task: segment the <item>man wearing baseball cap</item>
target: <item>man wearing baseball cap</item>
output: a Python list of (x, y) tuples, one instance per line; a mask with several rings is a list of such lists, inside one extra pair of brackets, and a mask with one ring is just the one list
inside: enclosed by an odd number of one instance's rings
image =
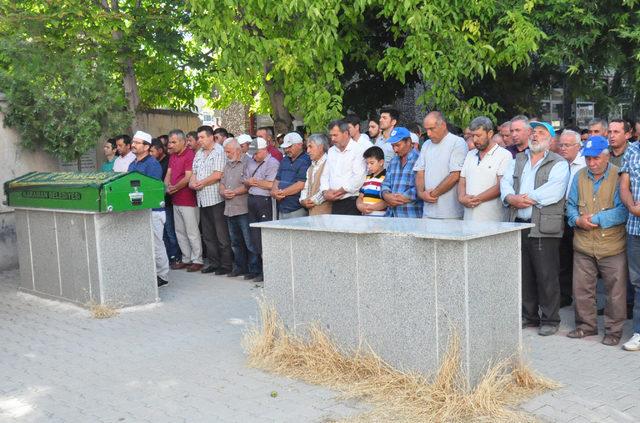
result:
[[(158, 161), (150, 155), (149, 150), (151, 146), (152, 136), (144, 131), (137, 131), (134, 135), (131, 144), (131, 150), (136, 158), (129, 166), (128, 172), (137, 171), (145, 175), (162, 181), (162, 168)], [(163, 240), (164, 228), (166, 217), (164, 208), (154, 208), (152, 211), (152, 222), (154, 237), (154, 250), (158, 287), (166, 285), (168, 281), (169, 263), (165, 247)]]
[(579, 171), (572, 182), (567, 205), (567, 223), (574, 228), (573, 246), (574, 250), (573, 289), (576, 329), (566, 335), (571, 338), (581, 338), (597, 334), (596, 284), (599, 273), (602, 277), (606, 291), (606, 305), (604, 315), (605, 336), (602, 341), (603, 345), (614, 346), (619, 343), (626, 317), (626, 286), (628, 275), (626, 252), (626, 232), (625, 228), (628, 212), (620, 197), (618, 167), (610, 163), (609, 143), (605, 137), (597, 135), (589, 137), (582, 150), (587, 166)]
[(417, 195), (415, 181), (416, 179), (413, 170), (415, 164), (419, 157), (419, 153), (414, 149), (410, 131), (406, 128), (402, 127), (396, 127), (391, 132), (386, 142), (392, 145), (395, 155), (387, 167), (386, 171), (386, 175), (382, 184), (381, 191), (382, 196), (388, 206), (386, 210), (385, 216), (393, 217), (422, 218), (423, 205), (422, 201)]
[(310, 167), (311, 161), (308, 155), (304, 150), (303, 138), (296, 132), (290, 132), (285, 135), (281, 146), (284, 150), (285, 156), (282, 160), (271, 191), (271, 196), (276, 200), (279, 214), (279, 219), (283, 219), (306, 216), (308, 211), (299, 203), (300, 193), (305, 185), (307, 169)]
[(548, 122), (530, 122), (533, 133), (528, 148), (516, 155), (500, 182), (501, 198), (504, 205), (509, 207), (509, 221), (532, 223), (536, 226), (521, 231), (522, 241), (521, 261), (522, 271), (522, 328), (539, 326), (538, 335), (547, 336), (556, 334), (560, 321), (559, 308), (560, 304), (559, 269), (559, 245), (563, 235), (565, 194), (569, 176), (569, 166), (564, 158), (550, 150), (552, 138), (556, 132)]

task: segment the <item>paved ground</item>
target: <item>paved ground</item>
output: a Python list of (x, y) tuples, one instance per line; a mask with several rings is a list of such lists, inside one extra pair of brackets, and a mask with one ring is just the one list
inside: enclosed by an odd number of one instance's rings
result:
[[(141, 422), (165, 423), (184, 422), (319, 422), (359, 412), (364, 406), (338, 399), (335, 392), (267, 374), (245, 367), (240, 341), (243, 329), (256, 315), (255, 297), (261, 290), (242, 280), (173, 272), (173, 283), (161, 290), (162, 304), (125, 312), (108, 320), (93, 320), (83, 309), (18, 293), (15, 287), (16, 272), (0, 273), (0, 422), (70, 422), (74, 423)], [(525, 348), (535, 368), (565, 385), (563, 389), (543, 395), (522, 406), (545, 421), (570, 422), (640, 422), (640, 355), (601, 345), (598, 337), (572, 341), (564, 336), (541, 338), (531, 329), (524, 333)], [(563, 320), (572, 321), (572, 309), (563, 309)]]

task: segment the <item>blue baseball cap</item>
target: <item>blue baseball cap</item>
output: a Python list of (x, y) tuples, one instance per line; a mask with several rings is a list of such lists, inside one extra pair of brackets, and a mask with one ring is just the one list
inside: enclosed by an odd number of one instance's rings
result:
[(582, 149), (581, 152), (584, 157), (594, 157), (598, 156), (605, 150), (609, 148), (609, 144), (607, 139), (605, 137), (597, 135), (589, 136)]
[(388, 143), (393, 144), (397, 142), (406, 138), (410, 138), (411, 137), (411, 133), (410, 132), (407, 128), (401, 127), (397, 127), (392, 130), (390, 137), (387, 141)]
[(530, 121), (530, 126), (532, 129), (538, 126), (542, 126), (545, 127), (552, 137), (555, 137), (556, 135), (555, 131), (553, 127), (550, 123), (546, 122), (544, 122), (532, 121), (531, 123)]

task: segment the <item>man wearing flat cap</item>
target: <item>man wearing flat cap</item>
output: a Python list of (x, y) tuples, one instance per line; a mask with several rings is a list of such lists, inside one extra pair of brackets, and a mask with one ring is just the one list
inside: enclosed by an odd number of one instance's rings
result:
[(285, 156), (281, 162), (271, 192), (271, 196), (276, 200), (280, 219), (285, 219), (306, 216), (308, 211), (299, 203), (300, 193), (304, 188), (307, 170), (311, 163), (309, 156), (304, 150), (303, 138), (296, 132), (290, 132), (285, 135), (281, 146), (284, 150)]
[(555, 130), (549, 123), (532, 121), (530, 125), (534, 134), (529, 142), (529, 148), (517, 154), (500, 182), (501, 198), (504, 205), (509, 207), (509, 219), (516, 222), (533, 223), (535, 227), (521, 231), (522, 241), (522, 327), (539, 326), (538, 334), (544, 336), (556, 334), (560, 322), (559, 309), (560, 304), (559, 269), (559, 244), (563, 234), (565, 194), (569, 176), (569, 168), (565, 158), (550, 151), (551, 140), (555, 135)]
[(596, 284), (599, 273), (602, 277), (606, 291), (606, 305), (604, 313), (605, 335), (602, 341), (603, 345), (614, 346), (619, 343), (626, 314), (626, 285), (628, 276), (626, 252), (626, 224), (628, 213), (620, 197), (618, 167), (609, 162), (610, 154), (608, 140), (601, 136), (590, 136), (582, 150), (587, 166), (579, 171), (573, 179), (567, 202), (567, 222), (574, 230), (573, 244), (574, 250), (573, 281), (573, 293), (575, 304), (575, 317), (576, 329), (566, 335), (571, 338), (581, 338), (597, 334)]
[[(159, 162), (155, 158), (150, 155), (149, 150), (151, 146), (152, 136), (144, 131), (137, 131), (134, 135), (131, 144), (131, 150), (135, 156), (135, 160), (128, 167), (128, 172), (137, 171), (145, 175), (162, 181), (162, 168)], [(154, 237), (154, 250), (158, 287), (166, 285), (168, 281), (169, 263), (163, 239), (165, 221), (166, 217), (164, 208), (154, 208), (152, 211), (152, 222)]]

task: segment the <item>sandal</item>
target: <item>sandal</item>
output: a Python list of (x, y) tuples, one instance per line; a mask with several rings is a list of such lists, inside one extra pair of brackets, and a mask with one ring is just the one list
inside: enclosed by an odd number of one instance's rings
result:
[(597, 331), (591, 331), (587, 332), (580, 328), (576, 328), (576, 329), (572, 331), (567, 334), (567, 337), (576, 339), (580, 339), (588, 336), (592, 336), (597, 335)]
[(620, 336), (610, 334), (606, 334), (608, 335), (605, 335), (602, 341), (602, 344), (609, 346), (615, 346), (619, 344), (620, 340)]

